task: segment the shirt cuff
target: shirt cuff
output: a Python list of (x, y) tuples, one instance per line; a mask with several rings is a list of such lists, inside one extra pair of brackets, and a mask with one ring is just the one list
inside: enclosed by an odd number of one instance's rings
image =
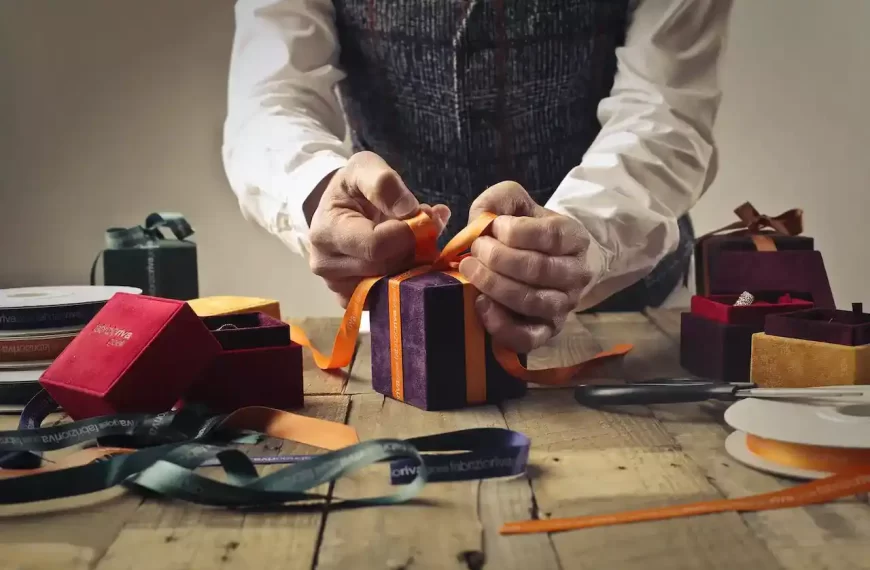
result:
[(284, 207), (277, 213), (276, 224), (276, 233), (283, 242), (289, 240), (298, 246), (305, 246), (301, 249), (307, 252), (309, 227), (303, 208), (305, 202), (312, 192), (323, 179), (331, 173), (345, 166), (348, 162), (347, 158), (337, 153), (328, 151), (318, 153), (278, 181), (276, 187), (283, 189), (282, 193), (285, 201)]

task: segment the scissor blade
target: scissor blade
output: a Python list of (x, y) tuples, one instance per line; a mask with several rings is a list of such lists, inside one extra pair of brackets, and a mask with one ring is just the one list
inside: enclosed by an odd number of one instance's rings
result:
[(741, 390), (740, 394), (748, 397), (763, 398), (830, 400), (843, 400), (853, 402), (861, 402), (870, 401), (870, 388), (853, 386), (810, 388), (760, 388)]

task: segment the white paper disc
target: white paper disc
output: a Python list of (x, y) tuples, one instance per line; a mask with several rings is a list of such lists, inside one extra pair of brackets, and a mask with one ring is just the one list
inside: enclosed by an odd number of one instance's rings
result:
[(758, 456), (749, 450), (746, 443), (746, 433), (738, 430), (732, 433), (726, 438), (725, 447), (728, 454), (740, 463), (757, 470), (775, 475), (796, 479), (820, 479), (832, 475), (831, 473), (801, 469), (794, 467), (781, 465)]
[(790, 443), (831, 447), (870, 449), (870, 402), (850, 404), (840, 403), (830, 405), (792, 401), (782, 401), (767, 399), (747, 398), (734, 404), (727, 409), (724, 417), (727, 423), (735, 429), (767, 439)]
[(141, 294), (143, 290), (133, 287), (101, 286), (58, 286), (56, 287), (28, 287), (5, 289), (0, 289), (0, 308), (15, 308), (61, 306), (92, 303), (105, 303), (116, 293), (120, 292), (134, 294)]

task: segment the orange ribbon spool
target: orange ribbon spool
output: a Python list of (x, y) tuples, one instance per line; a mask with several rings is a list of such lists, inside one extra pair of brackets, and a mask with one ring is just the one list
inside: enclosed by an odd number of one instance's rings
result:
[[(460, 262), (475, 239), (488, 230), (496, 215), (487, 212), (474, 220), (449, 241), (439, 253), (437, 246), (437, 228), (427, 214), (422, 212), (407, 221), (416, 239), (415, 262), (417, 266), (403, 273), (389, 278), (388, 294), (389, 304), (392, 393), (395, 399), (403, 400), (403, 374), (399, 286), (402, 281), (431, 271), (438, 271), (448, 274), (463, 283), (466, 336), (466, 357), (467, 398), (469, 403), (486, 402), (484, 347), (484, 331), (474, 310), (474, 302), (477, 292), (457, 270)], [(291, 324), (291, 340), (311, 350), (316, 365), (322, 369), (333, 369), (347, 366), (351, 361), (359, 331), (360, 320), (367, 296), (374, 285), (387, 276), (383, 275), (364, 279), (358, 284), (349, 301), (329, 355), (317, 350), (300, 327)], [(624, 355), (633, 347), (629, 344), (618, 344), (609, 350), (600, 352), (588, 360), (570, 366), (530, 370), (523, 366), (515, 352), (493, 342), (493, 354), (501, 366), (511, 375), (526, 382), (550, 385), (565, 385), (578, 374), (615, 357)]]
[(509, 522), (502, 526), (500, 533), (505, 535), (568, 531), (636, 522), (651, 521), (724, 512), (748, 512), (796, 507), (827, 502), (849, 496), (870, 492), (870, 449), (846, 449), (796, 444), (777, 441), (746, 434), (747, 448), (756, 455), (779, 465), (832, 473), (829, 477), (774, 492), (739, 498), (708, 501), (608, 514), (541, 520)]

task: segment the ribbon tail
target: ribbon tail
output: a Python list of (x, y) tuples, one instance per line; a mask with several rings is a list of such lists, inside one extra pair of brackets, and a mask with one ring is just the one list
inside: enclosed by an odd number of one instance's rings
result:
[(618, 344), (606, 351), (599, 352), (590, 359), (570, 366), (530, 370), (522, 365), (516, 353), (493, 343), (493, 353), (497, 361), (509, 374), (526, 382), (544, 385), (558, 386), (567, 384), (581, 373), (587, 373), (596, 367), (626, 354), (634, 347), (630, 344)]
[(366, 299), (371, 289), (383, 276), (363, 279), (357, 287), (351, 297), (334, 340), (333, 346), (330, 354), (325, 354), (316, 349), (302, 328), (295, 325), (290, 326), (291, 340), (296, 343), (311, 350), (316, 365), (323, 370), (328, 370), (342, 368), (349, 365), (352, 359), (359, 333), (360, 322)]

